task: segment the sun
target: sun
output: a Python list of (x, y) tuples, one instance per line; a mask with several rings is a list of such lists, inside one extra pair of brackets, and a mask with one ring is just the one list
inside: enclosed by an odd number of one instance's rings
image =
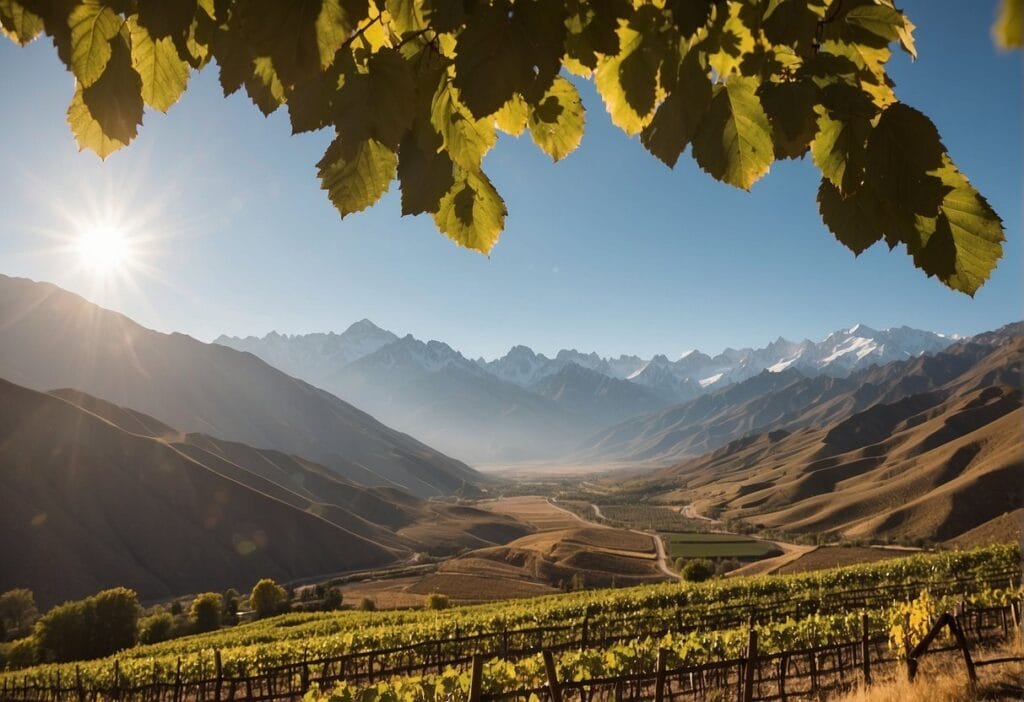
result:
[(75, 241), (75, 247), (82, 265), (97, 274), (106, 274), (119, 272), (132, 263), (133, 253), (132, 242), (123, 229), (110, 225), (95, 225), (82, 230)]

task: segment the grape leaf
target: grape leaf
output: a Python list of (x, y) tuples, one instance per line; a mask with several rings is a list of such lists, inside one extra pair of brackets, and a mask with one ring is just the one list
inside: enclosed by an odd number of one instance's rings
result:
[(399, 152), (397, 174), (400, 182), (402, 215), (413, 215), (428, 212), (433, 213), (438, 211), (441, 200), (454, 184), (454, 165), (445, 151), (432, 153), (426, 152), (419, 146), (414, 137), (410, 135), (403, 140)]
[(699, 165), (707, 172), (717, 179), (746, 190), (767, 173), (775, 157), (768, 118), (756, 94), (759, 82), (755, 79), (732, 74), (726, 82), (716, 86), (709, 108), (693, 140), (692, 153)]
[(530, 107), (523, 97), (517, 93), (495, 114), (495, 126), (500, 130), (510, 135), (519, 137), (526, 129), (530, 113)]
[(645, 6), (637, 12), (628, 25), (621, 25), (618, 31), (620, 51), (617, 55), (604, 57), (599, 61), (596, 73), (596, 87), (614, 124), (630, 135), (638, 133), (652, 120), (656, 101), (658, 73), (663, 59), (664, 46), (659, 31), (660, 16), (658, 10), (652, 6)]
[(531, 136), (536, 144), (556, 162), (560, 160), (577, 148), (583, 136), (585, 121), (585, 111), (576, 88), (567, 80), (560, 77), (555, 80), (551, 87), (539, 102), (531, 107), (529, 114), (529, 128)]
[(509, 3), (505, 0), (499, 0), (493, 5), (481, 5), (469, 16), (466, 26), (457, 37), (454, 82), (463, 103), (476, 118), (484, 118), (493, 114), (505, 104), (517, 90), (523, 90), (531, 78), (525, 66), (522, 43), (517, 42)]
[(31, 41), (43, 31), (44, 26), (42, 18), (27, 9), (16, 0), (0, 0), (0, 26), (5, 34), (15, 42), (23, 46)]
[(507, 212), (503, 201), (484, 172), (459, 169), (453, 186), (442, 198), (434, 218), (437, 227), (459, 245), (484, 253), (489, 253), (499, 238)]
[(1004, 50), (1020, 48), (1024, 45), (1024, 0), (1002, 0), (997, 18), (992, 28), (993, 37), (997, 45)]
[(95, 0), (78, 5), (73, 9), (69, 18), (69, 24), (71, 32), (71, 67), (82, 86), (88, 89), (103, 73), (112, 54), (111, 41), (118, 33), (122, 20), (111, 8)]
[(375, 204), (388, 190), (391, 182), (396, 177), (397, 156), (393, 150), (372, 139), (352, 144), (337, 138), (331, 144), (317, 165), (322, 189), (326, 190), (331, 201), (343, 217), (351, 213), (361, 211)]
[(658, 108), (652, 122), (641, 132), (641, 141), (647, 150), (672, 169), (687, 145), (693, 138), (710, 104), (712, 96), (712, 86), (709, 76), (700, 62), (696, 52), (690, 52), (684, 59), (677, 74), (676, 83), (668, 96)]
[(482, 119), (474, 119), (467, 109), (462, 106), (456, 98), (457, 91), (443, 79), (434, 97), (431, 107), (431, 123), (442, 138), (444, 147), (454, 162), (466, 170), (478, 170), (480, 162), (497, 140), (493, 125)]
[(133, 16), (128, 23), (131, 39), (132, 64), (142, 81), (142, 96), (145, 103), (163, 112), (167, 111), (180, 97), (186, 88), (189, 76), (189, 67), (179, 56), (172, 40), (168, 35), (156, 40)]
[(165, 0), (137, 0), (138, 13), (137, 18), (137, 23), (146, 29), (147, 33), (155, 39), (170, 37), (184, 38), (190, 30), (197, 8), (197, 0), (176, 0), (172, 2)]
[(839, 241), (857, 256), (883, 237), (879, 212), (881, 206), (870, 188), (863, 188), (845, 198), (830, 180), (823, 178), (819, 187), (818, 196), (819, 210), (823, 221)]

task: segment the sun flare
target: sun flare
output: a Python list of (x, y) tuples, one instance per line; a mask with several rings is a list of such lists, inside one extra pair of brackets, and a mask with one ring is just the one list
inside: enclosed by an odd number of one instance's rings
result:
[(131, 241), (124, 231), (116, 226), (100, 225), (83, 230), (78, 236), (75, 247), (81, 262), (87, 268), (98, 273), (110, 273), (119, 271), (131, 262), (133, 252)]

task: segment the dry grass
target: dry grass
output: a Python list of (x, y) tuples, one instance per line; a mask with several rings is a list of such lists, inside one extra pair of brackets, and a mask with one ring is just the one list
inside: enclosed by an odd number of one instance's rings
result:
[(569, 513), (550, 504), (546, 498), (537, 496), (525, 496), (505, 498), (481, 502), (476, 506), (500, 514), (508, 515), (532, 525), (540, 531), (578, 527), (581, 520)]
[[(968, 679), (965, 667), (957, 652), (922, 659), (921, 667), (915, 681), (911, 683), (904, 677), (902, 668), (893, 669), (894, 678), (880, 681), (869, 687), (863, 687), (839, 697), (833, 698), (834, 702), (1005, 702), (1024, 700), (1024, 663), (1012, 663), (978, 668), (979, 682), (973, 686)], [(1024, 646), (1019, 641), (998, 648), (972, 652), (976, 660), (1024, 656)]]
[(845, 546), (822, 546), (778, 568), (775, 572), (782, 574), (807, 572), (864, 563), (869, 563), (896, 558), (906, 557), (911, 554), (904, 550), (867, 547)]

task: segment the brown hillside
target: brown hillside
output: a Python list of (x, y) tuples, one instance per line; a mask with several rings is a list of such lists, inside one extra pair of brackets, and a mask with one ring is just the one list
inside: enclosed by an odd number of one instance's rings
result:
[(98, 416), (55, 397), (0, 381), (0, 549), (4, 554), (4, 566), (0, 573), (0, 590), (30, 585), (42, 605), (92, 593), (102, 588), (123, 585), (136, 589), (146, 599), (200, 590), (247, 586), (263, 576), (286, 580), (303, 576), (383, 565), (395, 561), (402, 554), (214, 472), (161, 441), (125, 431)]
[(305, 456), (360, 484), (394, 486), (420, 496), (450, 494), (480, 479), (475, 471), (402, 433), (389, 428), (342, 400), (278, 371), (251, 354), (201, 342), (182, 334), (163, 334), (142, 327), (126, 317), (92, 304), (51, 284), (0, 276), (0, 377), (36, 390), (71, 387), (150, 416), (181, 430), (209, 434), (254, 446)]
[(719, 506), (723, 517), (738, 517), (759, 526), (793, 532), (834, 532), (850, 538), (902, 537), (948, 540), (1024, 506), (1024, 416), (1019, 385), (986, 385), (987, 380), (1011, 377), (1019, 366), (1019, 343), (1014, 342), (983, 356), (984, 362), (962, 371), (940, 388), (877, 405), (819, 429), (805, 428), (784, 436), (755, 435), (658, 474), (655, 479), (668, 498)]

